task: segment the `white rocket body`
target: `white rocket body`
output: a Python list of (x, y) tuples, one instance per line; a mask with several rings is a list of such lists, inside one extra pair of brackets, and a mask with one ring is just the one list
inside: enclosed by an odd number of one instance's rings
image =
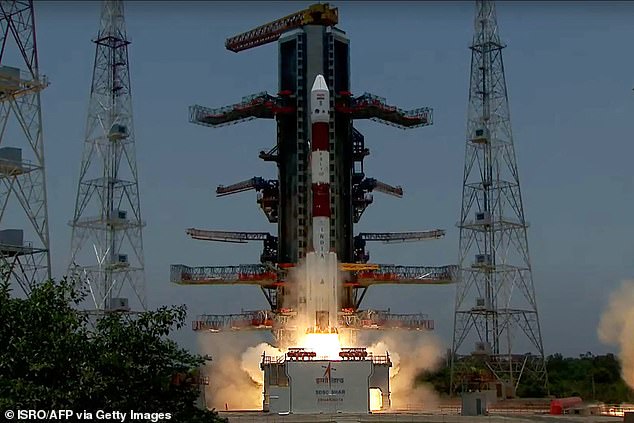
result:
[(309, 321), (308, 332), (331, 333), (337, 332), (338, 304), (338, 270), (336, 254), (330, 251), (330, 220), (331, 216), (330, 201), (330, 147), (329, 126), (330, 94), (326, 83), (322, 75), (317, 75), (311, 90), (310, 98), (311, 122), (312, 127), (311, 144), (312, 212), (312, 251), (306, 255), (306, 277), (305, 308)]

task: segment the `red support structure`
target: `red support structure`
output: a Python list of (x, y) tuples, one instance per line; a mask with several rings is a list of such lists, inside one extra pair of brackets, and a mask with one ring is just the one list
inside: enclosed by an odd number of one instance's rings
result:
[(242, 51), (276, 41), (285, 32), (306, 25), (314, 25), (333, 26), (338, 23), (338, 9), (329, 7), (328, 3), (312, 5), (307, 9), (289, 15), (227, 39), (224, 46), (229, 50), (234, 52), (238, 52)]
[(293, 113), (295, 108), (286, 104), (286, 100), (287, 96), (277, 97), (271, 95), (266, 92), (262, 92), (249, 96), (243, 97), (242, 102), (214, 109), (196, 105), (190, 107), (190, 122), (201, 125), (212, 127), (220, 127), (259, 118), (264, 119), (272, 119), (278, 114)]
[[(198, 316), (192, 323), (192, 330), (197, 331), (210, 331), (214, 332), (244, 330), (269, 330), (281, 326), (284, 319), (296, 315), (293, 310), (287, 309), (278, 313), (268, 310), (249, 311), (237, 314), (219, 315), (213, 315), (207, 314)], [(434, 331), (434, 321), (424, 314), (396, 314), (385, 311), (364, 310), (347, 313), (343, 312), (339, 317), (339, 327), (348, 329), (367, 330), (385, 329)], [(347, 348), (348, 352), (358, 350)], [(350, 358), (357, 355), (350, 353)]]
[(386, 99), (365, 92), (363, 95), (348, 100), (346, 95), (343, 100), (336, 103), (335, 111), (342, 113), (350, 114), (352, 119), (369, 119), (404, 129), (432, 125), (432, 108), (419, 108), (412, 110), (404, 110), (387, 104)]

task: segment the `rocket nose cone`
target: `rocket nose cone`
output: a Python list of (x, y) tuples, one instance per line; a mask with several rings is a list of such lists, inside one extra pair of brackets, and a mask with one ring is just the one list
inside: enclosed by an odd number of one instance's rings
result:
[(313, 85), (311, 91), (321, 90), (325, 90), (328, 91), (328, 88), (326, 82), (324, 78), (320, 73), (316, 77)]

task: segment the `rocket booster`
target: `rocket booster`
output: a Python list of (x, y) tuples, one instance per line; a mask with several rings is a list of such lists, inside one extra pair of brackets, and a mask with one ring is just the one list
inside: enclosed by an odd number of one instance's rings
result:
[(329, 126), (330, 94), (323, 76), (317, 74), (310, 95), (310, 116), (312, 128), (310, 165), (312, 178), (312, 251), (306, 254), (306, 281), (304, 301), (301, 308), (309, 320), (307, 331), (315, 333), (337, 333), (338, 305), (338, 269), (336, 253), (330, 251), (330, 220), (331, 216), (330, 199), (330, 173)]

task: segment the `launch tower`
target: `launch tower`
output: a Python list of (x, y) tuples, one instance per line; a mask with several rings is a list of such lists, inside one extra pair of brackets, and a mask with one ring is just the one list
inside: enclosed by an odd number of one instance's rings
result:
[(146, 308), (142, 235), (143, 222), (141, 218), (132, 113), (128, 51), (129, 42), (126, 35), (123, 1), (117, 0), (105, 0), (102, 4), (100, 30), (95, 40), (96, 48), (83, 157), (81, 165), (74, 216), (70, 224), (72, 228), (70, 273), (87, 286), (90, 292), (95, 312), (112, 311), (138, 311)]
[[(339, 270), (345, 274), (338, 318), (340, 327), (386, 326), (431, 329), (434, 323), (420, 315), (396, 315), (386, 312), (359, 311), (359, 307), (369, 286), (375, 284), (440, 284), (452, 282), (454, 267), (406, 266), (370, 263), (365, 246), (367, 241), (400, 242), (439, 238), (445, 235), (443, 230), (396, 233), (354, 233), (354, 227), (373, 200), (372, 192), (377, 191), (401, 197), (403, 190), (366, 176), (364, 162), (369, 153), (364, 136), (352, 125), (355, 119), (370, 119), (404, 129), (428, 126), (432, 124), (432, 109), (424, 108), (407, 111), (387, 104), (384, 98), (366, 93), (355, 97), (351, 94), (349, 40), (345, 33), (334, 26), (338, 23), (338, 11), (327, 4), (319, 4), (226, 40), (226, 49), (236, 52), (277, 41), (279, 56), (279, 92), (275, 95), (264, 92), (243, 98), (240, 103), (216, 109), (196, 105), (190, 108), (190, 121), (201, 126), (218, 127), (257, 118), (275, 119), (277, 123), (277, 143), (268, 151), (261, 151), (258, 157), (277, 166), (279, 178), (274, 181), (256, 177), (228, 186), (219, 186), (216, 190), (218, 197), (254, 189), (258, 194), (257, 201), (269, 222), (278, 224), (278, 234), (254, 232), (232, 232), (189, 229), (187, 234), (196, 239), (229, 242), (263, 241), (264, 247), (260, 264), (210, 267), (171, 266), (171, 281), (180, 284), (255, 284), (261, 286), (272, 310), (229, 316), (203, 315), (194, 322), (194, 330), (244, 327), (275, 328), (278, 339), (285, 320), (298, 305), (287, 303), (288, 271), (305, 258), (313, 242), (315, 218), (322, 215), (317, 209), (328, 207), (327, 250), (335, 253), (340, 263)], [(315, 112), (310, 106), (311, 90), (321, 77), (329, 94), (323, 124), (323, 141), (317, 139), (310, 115)], [(327, 174), (324, 182), (311, 172), (311, 156), (316, 158), (314, 146), (319, 142), (319, 157), (325, 153)], [(329, 185), (326, 204), (316, 204), (320, 184)]]
[[(452, 390), (466, 390), (479, 388), (471, 385), (469, 376), (476, 362), (485, 365), (504, 392), (498, 392), (504, 396), (513, 396), (523, 373), (530, 372), (545, 382), (546, 376), (543, 347), (527, 241), (527, 224), (524, 214), (512, 134), (507, 92), (502, 56), (503, 45), (499, 37), (494, 2), (478, 0), (476, 4), (475, 33), (471, 47), (472, 51), (464, 181), (460, 226), (460, 280), (457, 287), (452, 355)], [(476, 347), (473, 351), (465, 353), (465, 348)]]
[(2, 47), (0, 51), (0, 164), (0, 265), (2, 277), (20, 286), (25, 295), (29, 295), (32, 286), (51, 277), (51, 263), (49, 249), (49, 234), (40, 92), (49, 85), (46, 77), (39, 73), (33, 2), (29, 0), (17, 1), (4, 1), (0, 2), (0, 25), (2, 33)]

